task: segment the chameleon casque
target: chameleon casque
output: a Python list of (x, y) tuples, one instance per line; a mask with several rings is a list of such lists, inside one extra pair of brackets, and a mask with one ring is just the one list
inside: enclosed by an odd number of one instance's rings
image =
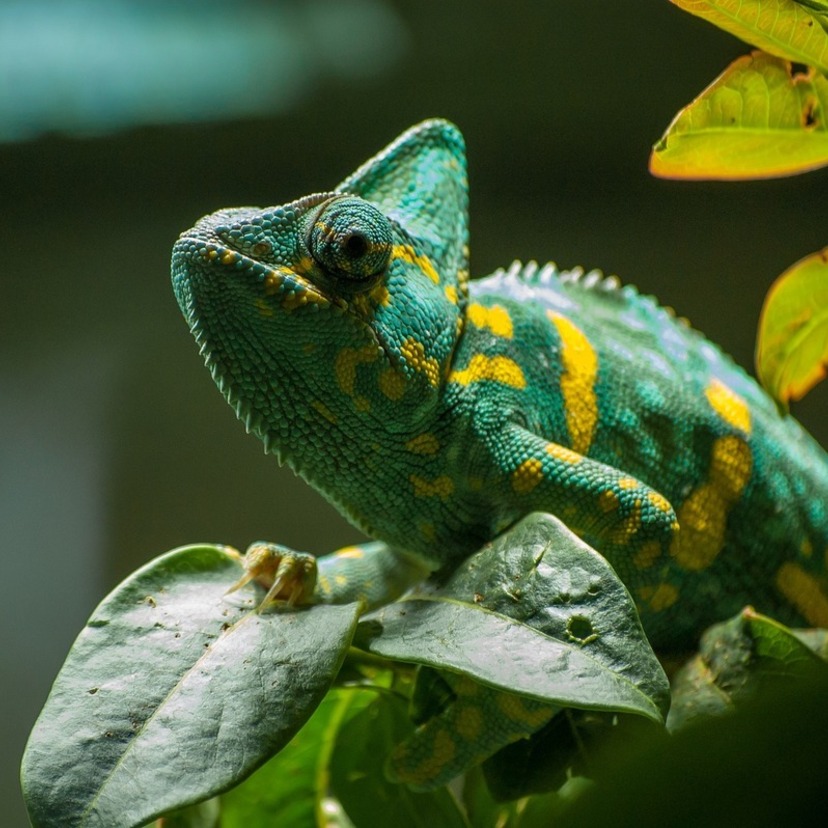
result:
[[(636, 601), (644, 628), (657, 653), (691, 648), (703, 628), (751, 605), (787, 624), (828, 627), (828, 461), (822, 449), (793, 418), (784, 415), (751, 378), (687, 323), (613, 277), (516, 263), (483, 279), (469, 280), (466, 161), (462, 136), (450, 122), (431, 119), (409, 130), (334, 189), (277, 207), (224, 209), (202, 219), (175, 243), (171, 273), (176, 297), (217, 385), (249, 430), (375, 541), (318, 559), (271, 544), (254, 544), (245, 559), (249, 574), (271, 587), (269, 597), (296, 603), (362, 600), (369, 606), (390, 599), (429, 572), (453, 565), (531, 511), (551, 512), (609, 560)], [(438, 762), (430, 781), (444, 782), (482, 749), (456, 738), (453, 762)], [(399, 759), (396, 776), (424, 787), (427, 777)], [(552, 711), (536, 703), (537, 727)]]

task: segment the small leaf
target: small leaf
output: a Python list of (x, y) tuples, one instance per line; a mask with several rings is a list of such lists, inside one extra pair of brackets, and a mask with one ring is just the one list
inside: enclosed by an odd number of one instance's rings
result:
[(771, 287), (767, 295), (760, 318), (756, 354), (757, 374), (764, 387), (776, 400), (785, 405), (792, 400), (798, 400), (825, 377), (828, 360), (828, 246), (821, 251), (805, 257), (782, 274)]
[(22, 783), (34, 828), (97, 826), (131, 828), (172, 810), (207, 798), (236, 784), (287, 743), (315, 709), (334, 678), (351, 640), (358, 606), (320, 606), (301, 611), (261, 614), (250, 611), (252, 597), (243, 607), (224, 599), (225, 591), (239, 575), (238, 555), (221, 546), (183, 547), (154, 560), (125, 580), (99, 605), (74, 644), (31, 735), (23, 760)]
[(453, 796), (445, 787), (425, 793), (413, 791), (406, 786), (387, 781), (384, 772), (384, 764), (394, 745), (410, 733), (411, 727), (403, 701), (396, 696), (382, 695), (348, 721), (338, 732), (330, 766), (330, 786), (351, 821), (360, 828), (385, 828), (390, 824), (389, 814), (393, 814), (393, 825), (397, 828), (431, 828), (435, 826), (450, 828), (468, 828), (468, 823), (462, 815)]
[(691, 722), (730, 712), (766, 688), (796, 681), (828, 678), (828, 664), (793, 631), (747, 607), (731, 620), (710, 627), (702, 636), (699, 654), (678, 671), (673, 681), (673, 702), (668, 719), (668, 728), (672, 731), (680, 730)]
[(824, 29), (828, 9), (821, 9), (819, 0), (799, 3), (792, 0), (671, 0), (675, 5), (710, 22), (728, 32), (774, 56), (817, 67), (823, 72), (828, 71), (828, 37)]
[(433, 581), (363, 619), (358, 628), (357, 645), (380, 655), (456, 671), (492, 687), (567, 706), (636, 713), (660, 721), (668, 703), (667, 680), (646, 639), (629, 594), (607, 561), (551, 515), (533, 514), (462, 563), (442, 586)]
[(680, 111), (654, 148), (650, 158), (650, 172), (662, 178), (730, 180), (778, 177), (808, 171), (828, 164), (828, 79), (812, 70), (806, 73), (795, 72), (790, 62), (759, 52), (754, 52), (736, 60), (690, 104)]

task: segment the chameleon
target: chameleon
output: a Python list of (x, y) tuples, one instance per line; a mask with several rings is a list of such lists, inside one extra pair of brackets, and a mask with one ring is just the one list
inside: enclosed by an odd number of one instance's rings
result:
[[(467, 158), (462, 134), (446, 120), (432, 119), (412, 127), (334, 188), (275, 207), (222, 209), (201, 219), (173, 245), (172, 281), (177, 301), (219, 390), (267, 451), (315, 487), (372, 541), (319, 557), (262, 541), (249, 547), (242, 584), (254, 578), (268, 588), (267, 600), (291, 604), (361, 600), (367, 609), (392, 599), (428, 574), (454, 566), (530, 512), (552, 513), (610, 562), (636, 602), (643, 627), (657, 653), (680, 652), (692, 647), (702, 629), (749, 604), (787, 624), (828, 627), (828, 457), (815, 440), (720, 349), (655, 299), (598, 272), (516, 262), (483, 278), (469, 278)], [(503, 703), (487, 747), (458, 737), (437, 759), (426, 726), (412, 748), (399, 754), (391, 775), (420, 788), (444, 782), (472, 760), (534, 730), (555, 712), (550, 706), (512, 696), (516, 712)], [(489, 703), (492, 692), (456, 675), (449, 682), (458, 704)]]

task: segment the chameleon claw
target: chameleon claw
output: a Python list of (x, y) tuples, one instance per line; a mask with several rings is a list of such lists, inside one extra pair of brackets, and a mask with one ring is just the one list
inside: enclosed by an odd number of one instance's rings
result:
[(268, 591), (257, 608), (258, 612), (266, 611), (272, 604), (283, 604), (290, 608), (311, 603), (317, 579), (317, 567), (315, 557), (307, 553), (295, 551), (280, 545), (259, 542), (251, 545), (243, 557), (242, 562), (245, 572), (240, 579), (229, 588), (225, 594), (235, 592), (254, 580)]

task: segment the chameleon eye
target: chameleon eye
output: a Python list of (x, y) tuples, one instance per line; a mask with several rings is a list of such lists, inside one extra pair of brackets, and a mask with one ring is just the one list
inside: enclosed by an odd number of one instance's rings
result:
[(387, 267), (391, 255), (392, 235), (390, 222), (379, 210), (361, 199), (352, 197), (333, 198), (324, 204), (316, 216), (311, 227), (308, 240), (310, 253), (320, 266), (332, 274), (358, 284), (371, 284)]

